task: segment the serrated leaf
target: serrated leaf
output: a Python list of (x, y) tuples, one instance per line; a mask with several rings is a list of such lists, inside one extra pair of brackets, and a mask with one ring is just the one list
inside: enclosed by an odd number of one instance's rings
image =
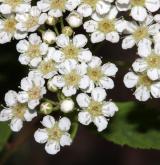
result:
[(7, 123), (0, 123), (0, 152), (2, 150), (7, 141), (11, 134), (11, 131)]
[(135, 102), (129, 102), (125, 103), (118, 103), (119, 109), (119, 111), (111, 121), (110, 121), (108, 129), (104, 132), (101, 135), (106, 139), (120, 145), (126, 145), (134, 148), (149, 149), (160, 149), (160, 109), (147, 108), (146, 109), (144, 105), (133, 103)]

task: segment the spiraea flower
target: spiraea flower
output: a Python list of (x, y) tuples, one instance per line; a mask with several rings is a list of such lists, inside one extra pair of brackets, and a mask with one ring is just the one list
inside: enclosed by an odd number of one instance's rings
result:
[(138, 73), (130, 71), (130, 72), (127, 73), (124, 77), (124, 83), (127, 88), (136, 88), (135, 92), (134, 93), (135, 96), (137, 100), (145, 102), (146, 101), (151, 98), (151, 94), (154, 98), (160, 98), (160, 81), (154, 81), (150, 79), (149, 78), (146, 72), (140, 73)]
[(92, 19), (85, 22), (84, 25), (84, 30), (85, 28), (86, 32), (91, 33), (91, 41), (92, 43), (96, 43), (101, 42), (105, 40), (109, 41), (113, 43), (115, 43), (119, 42), (120, 36), (119, 37), (119, 32), (122, 32), (124, 30), (125, 26), (125, 21), (121, 20), (118, 20), (116, 17), (118, 13), (116, 7), (112, 7), (112, 8), (108, 14), (104, 16), (101, 16), (95, 13), (92, 15)]
[(83, 48), (85, 47), (87, 43), (87, 39), (85, 35), (79, 34), (74, 36), (73, 39), (71, 39), (67, 36), (63, 34), (61, 34), (61, 35), (57, 37), (56, 43), (59, 48), (60, 49), (55, 50), (54, 48), (50, 49), (49, 50), (49, 54), (53, 56), (54, 60), (58, 63), (60, 63), (64, 62), (64, 61), (69, 59), (73, 59), (77, 61), (84, 62), (88, 62), (90, 61), (92, 57), (92, 53), (91, 52), (88, 48)]
[(115, 64), (109, 62), (102, 65), (102, 61), (99, 57), (93, 56), (91, 61), (88, 63), (87, 72), (87, 76), (89, 77), (90, 81), (90, 89), (89, 87), (88, 92), (92, 90), (95, 86), (98, 86), (105, 89), (113, 89), (114, 87), (114, 83), (112, 79), (109, 77), (114, 77), (116, 74), (118, 70), (118, 69)]
[(81, 0), (41, 0), (37, 2), (37, 5), (40, 10), (44, 12), (47, 12), (48, 10), (48, 15), (51, 16), (55, 17), (59, 17), (63, 16), (63, 12), (67, 11), (65, 10), (72, 11), (79, 5), (80, 1)]
[(81, 4), (79, 6), (77, 10), (83, 17), (87, 17), (92, 15), (92, 13), (96, 11), (99, 15), (103, 15), (108, 13), (111, 7), (111, 3), (115, 0), (81, 0)]
[(86, 90), (89, 86), (89, 80), (88, 76), (86, 76), (87, 69), (87, 65), (84, 63), (78, 64), (77, 61), (73, 60), (67, 60), (59, 65), (59, 74), (54, 76), (52, 80), (52, 84), (59, 88), (62, 88), (62, 91), (64, 95), (68, 97), (76, 94), (77, 90), (79, 89)]
[(11, 14), (13, 12), (18, 13), (16, 12), (21, 13), (28, 12), (30, 10), (31, 6), (31, 0), (0, 0), (0, 12), (3, 14)]
[(33, 67), (35, 67), (41, 62), (42, 58), (42, 56), (46, 55), (48, 50), (48, 46), (47, 44), (42, 42), (41, 38), (35, 33), (31, 34), (28, 38), (28, 40), (22, 40), (18, 42), (17, 47), (17, 51), (21, 53), (19, 57), (19, 60), (21, 64), (25, 65), (29, 65)]
[(160, 1), (158, 0), (117, 0), (116, 4), (118, 9), (121, 11), (124, 11), (131, 10), (131, 11), (130, 15), (133, 16), (131, 17), (137, 21), (144, 21), (146, 18), (148, 14), (148, 13), (152, 13), (158, 11), (160, 7)]
[(71, 145), (72, 141), (70, 134), (68, 132), (70, 129), (71, 124), (70, 120), (66, 117), (59, 119), (59, 121), (56, 121), (54, 118), (54, 117), (47, 115), (49, 116), (45, 116), (41, 122), (42, 124), (45, 128), (40, 128), (36, 131), (34, 135), (35, 141), (42, 144), (46, 143), (45, 146), (45, 151), (49, 154), (54, 155), (56, 154), (60, 151), (60, 147), (67, 146)]
[(0, 19), (0, 44), (3, 44), (11, 41), (12, 38), (14, 38), (18, 40), (21, 39), (25, 38), (27, 35), (27, 34), (16, 29), (16, 26), (17, 22), (14, 15), (10, 15), (6, 17)]
[(78, 120), (81, 124), (86, 125), (88, 125), (93, 122), (96, 126), (98, 131), (100, 132), (107, 128), (108, 122), (110, 117), (113, 117), (116, 111), (118, 111), (118, 108), (113, 102), (109, 101), (105, 101), (106, 97), (106, 93), (105, 90), (99, 87), (98, 87), (92, 90), (91, 97), (84, 93), (79, 93), (76, 99), (81, 111), (79, 112), (78, 116)]
[(28, 107), (31, 109), (33, 109), (37, 106), (39, 105), (40, 101), (43, 97), (44, 94), (46, 94), (46, 88), (44, 87), (45, 81), (40, 74), (36, 73), (38, 72), (31, 71), (28, 76), (28, 77), (23, 78), (21, 81), (21, 85), (20, 87), (23, 91), (20, 92), (18, 98), (19, 102), (24, 103), (28, 103)]
[(41, 13), (41, 12), (38, 8), (37, 6), (33, 6), (28, 13), (18, 14), (17, 12), (16, 17), (16, 19), (18, 23), (17, 22), (16, 28), (21, 31), (24, 32), (33, 32), (37, 30), (40, 26), (44, 24), (47, 18), (47, 14), (45, 13)]
[(11, 120), (10, 125), (11, 130), (15, 132), (17, 132), (21, 130), (23, 126), (23, 122), (25, 121), (30, 122), (33, 118), (37, 116), (37, 112), (34, 110), (30, 110), (25, 103), (23, 104), (18, 101), (18, 96), (17, 92), (10, 90), (12, 91), (8, 91), (5, 96), (5, 100), (7, 107), (3, 109), (0, 113), (0, 121), (7, 121)]
[(127, 49), (131, 48), (136, 45), (138, 46), (139, 51), (142, 51), (140, 50), (141, 48), (144, 52), (147, 47), (151, 47), (153, 37), (157, 34), (159, 33), (160, 29), (160, 24), (154, 23), (153, 22), (153, 18), (152, 16), (148, 16), (146, 20), (143, 22), (138, 24), (135, 22), (127, 22), (126, 29), (126, 31), (125, 32), (130, 35), (125, 36), (122, 42), (122, 47), (123, 49)]

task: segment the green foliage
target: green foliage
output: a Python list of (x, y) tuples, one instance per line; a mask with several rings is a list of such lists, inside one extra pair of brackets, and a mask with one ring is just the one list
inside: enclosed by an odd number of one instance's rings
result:
[(101, 135), (106, 139), (120, 145), (126, 145), (134, 148), (149, 149), (160, 149), (160, 109), (148, 108), (141, 104), (137, 104), (133, 102), (129, 102), (125, 103), (118, 103), (119, 109), (119, 111), (111, 121), (110, 121), (108, 129), (104, 132)]

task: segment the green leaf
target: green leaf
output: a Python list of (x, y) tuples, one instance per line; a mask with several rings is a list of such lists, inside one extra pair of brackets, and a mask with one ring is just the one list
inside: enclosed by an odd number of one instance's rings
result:
[(1, 152), (3, 148), (11, 134), (11, 131), (7, 123), (0, 123), (0, 150)]
[(119, 111), (111, 121), (110, 121), (108, 129), (104, 132), (102, 134), (103, 137), (108, 140), (120, 145), (126, 145), (134, 148), (149, 149), (160, 149), (160, 109), (149, 108), (144, 105), (140, 104), (137, 104), (133, 102), (129, 102), (125, 103), (118, 103), (119, 109)]

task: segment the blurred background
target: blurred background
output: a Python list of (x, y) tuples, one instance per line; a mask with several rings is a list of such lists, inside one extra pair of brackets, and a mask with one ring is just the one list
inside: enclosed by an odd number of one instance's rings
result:
[[(14, 139), (21, 137), (23, 139), (18, 139), (18, 141), (24, 141), (23, 145), (20, 144), (16, 151), (7, 160), (5, 164), (8, 165), (29, 165), (49, 165), (53, 164), (58, 165), (95, 165), (99, 164), (104, 165), (160, 165), (160, 151), (152, 150), (145, 150), (133, 149), (126, 146), (120, 146), (107, 141), (91, 132), (87, 128), (80, 126), (77, 134), (75, 139), (73, 143), (70, 147), (66, 147), (62, 149), (60, 153), (55, 156), (51, 156), (45, 153), (44, 146), (39, 144), (35, 142), (33, 138), (33, 134), (26, 140), (25, 136), (29, 136), (25, 133), (26, 127), (30, 127), (30, 124), (26, 124), (25, 128), (20, 133), (13, 135), (10, 140), (11, 141)], [(123, 78), (124, 74), (128, 71), (132, 63), (136, 57), (135, 50), (122, 51), (120, 44), (113, 45), (107, 42), (102, 45), (96, 45), (97, 49), (95, 51), (95, 55), (103, 57), (104, 62), (110, 61), (116, 63), (120, 69), (115, 81), (116, 87), (114, 90), (110, 91), (108, 95), (109, 99), (113, 99), (115, 101), (120, 101), (133, 100), (132, 92), (124, 87), (123, 82)], [(21, 79), (27, 75), (27, 67), (21, 65), (18, 61), (18, 54), (15, 47), (16, 43), (13, 42), (5, 45), (0, 45), (0, 103), (3, 104), (4, 102), (3, 98), (5, 93), (10, 89), (17, 90)], [(157, 101), (150, 101), (149, 103), (155, 106), (159, 107), (160, 101), (156, 100)], [(24, 133), (24, 136), (20, 136)], [(1, 157), (4, 155), (1, 153)]]

